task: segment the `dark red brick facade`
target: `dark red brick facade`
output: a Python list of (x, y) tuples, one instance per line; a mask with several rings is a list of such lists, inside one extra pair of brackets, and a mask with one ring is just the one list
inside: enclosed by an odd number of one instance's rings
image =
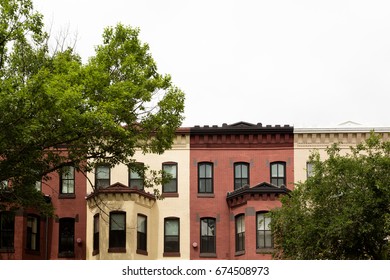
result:
[[(263, 126), (259, 124), (255, 125), (241, 122), (236, 124), (219, 127), (195, 127), (191, 129), (190, 170), (190, 217), (191, 221), (190, 240), (192, 245), (190, 259), (269, 259), (272, 255), (272, 250), (261, 251), (256, 249), (256, 213), (268, 211), (273, 208), (280, 206), (279, 196), (287, 192), (287, 189), (292, 189), (294, 180), (293, 169), (294, 156), (293, 147), (293, 128), (289, 126), (279, 127)], [(200, 252), (201, 237), (200, 220), (207, 217), (215, 219), (215, 254), (204, 254)], [(249, 167), (249, 192), (235, 195), (234, 190), (234, 164), (241, 162), (247, 163)], [(210, 162), (213, 167), (213, 193), (205, 194), (198, 192), (198, 165), (204, 162)], [(286, 188), (279, 193), (276, 192), (281, 188), (265, 184), (257, 186), (263, 182), (269, 183), (271, 175), (270, 165), (279, 162), (285, 164), (285, 172)], [(245, 220), (245, 251), (237, 253), (235, 245), (235, 217), (240, 214), (244, 214)], [(256, 190), (252, 188), (258, 186)]]

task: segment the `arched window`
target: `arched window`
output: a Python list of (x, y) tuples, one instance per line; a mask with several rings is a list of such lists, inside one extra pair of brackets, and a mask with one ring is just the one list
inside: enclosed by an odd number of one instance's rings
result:
[(235, 221), (236, 235), (235, 239), (236, 241), (236, 252), (240, 252), (245, 251), (245, 216), (244, 214), (240, 214), (235, 217)]
[(164, 218), (164, 256), (178, 256), (180, 252), (180, 219), (175, 217)]
[(200, 253), (216, 253), (216, 219), (214, 218), (204, 218), (200, 219)]
[(162, 192), (165, 193), (177, 193), (178, 191), (178, 175), (177, 177), (178, 172), (178, 168), (177, 163), (173, 162), (166, 162), (168, 163), (163, 163), (162, 167), (163, 171), (164, 174), (168, 174), (170, 176), (169, 180), (162, 185)]
[(258, 212), (256, 218), (256, 243), (257, 249), (269, 248), (273, 248), (273, 243), (271, 229), (270, 227), (271, 219), (267, 214), (266, 212)]
[(240, 188), (244, 186), (249, 184), (249, 163), (241, 162), (236, 162), (238, 163), (234, 163), (234, 188), (235, 190)]
[(202, 162), (198, 164), (198, 193), (213, 193), (213, 164), (209, 162)]
[(284, 162), (274, 162), (270, 165), (271, 173), (270, 177), (271, 184), (275, 185), (276, 186), (286, 185), (286, 163)]
[(109, 252), (125, 252), (126, 250), (126, 212), (115, 211), (114, 212), (110, 212), (110, 217), (109, 240)]

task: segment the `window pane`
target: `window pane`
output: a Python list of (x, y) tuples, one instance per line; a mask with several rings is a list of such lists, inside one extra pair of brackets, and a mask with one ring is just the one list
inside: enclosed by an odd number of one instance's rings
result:
[(204, 236), (214, 236), (215, 234), (215, 220), (213, 219), (202, 219), (201, 222), (201, 235)]
[(237, 164), (235, 167), (235, 176), (236, 178), (240, 178), (242, 177), (241, 170), (241, 165)]
[(98, 166), (96, 172), (96, 178), (99, 179), (109, 179), (110, 175), (110, 167), (108, 166)]
[(176, 169), (177, 166), (172, 164), (167, 164), (163, 166), (163, 170), (167, 173), (171, 175), (172, 178), (177, 178)]
[(138, 226), (137, 227), (137, 231), (144, 233), (146, 233), (146, 217), (138, 215), (138, 219), (137, 222)]
[(236, 218), (236, 229), (237, 233), (240, 233), (245, 232), (245, 221), (244, 216), (240, 216)]
[(165, 234), (168, 235), (178, 235), (179, 231), (179, 227), (178, 220), (166, 220), (165, 223)]
[(70, 166), (66, 166), (62, 168), (62, 179), (67, 180), (73, 180), (74, 178), (74, 167)]
[(204, 164), (200, 164), (199, 167), (199, 177), (201, 178), (205, 178), (206, 176), (206, 165)]
[(281, 164), (276, 165), (278, 166), (278, 177), (284, 177), (284, 166), (285, 165)]
[(124, 230), (125, 228), (125, 215), (120, 213), (116, 213), (118, 214), (111, 214), (111, 230)]
[(272, 177), (277, 177), (278, 173), (278, 169), (277, 164), (272, 164), (271, 167), (271, 173)]
[(245, 164), (240, 165), (242, 166), (242, 177), (244, 178), (248, 178), (248, 166), (249, 165)]

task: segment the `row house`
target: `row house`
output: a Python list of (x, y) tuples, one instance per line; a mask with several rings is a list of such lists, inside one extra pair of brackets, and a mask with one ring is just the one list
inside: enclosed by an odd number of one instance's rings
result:
[[(134, 162), (128, 166), (124, 165), (118, 165), (111, 168), (105, 165), (98, 165), (93, 173), (89, 174), (88, 181), (92, 183), (88, 184), (87, 209), (87, 259), (122, 260), (130, 259), (137, 260), (189, 259), (189, 233), (190, 229), (189, 216), (189, 179), (190, 175), (189, 164), (189, 129), (182, 128), (177, 130), (176, 135), (171, 149), (160, 155), (154, 154), (144, 154), (138, 151), (133, 157)], [(147, 167), (151, 170), (164, 172), (170, 174), (169, 181), (157, 186), (161, 198), (157, 197), (151, 188), (145, 188), (144, 184), (147, 174), (142, 173), (143, 167)]]
[[(129, 259), (140, 260), (191, 259), (196, 260), (219, 259), (272, 259), (273, 241), (269, 227), (270, 219), (266, 212), (281, 205), (280, 198), (293, 190), (295, 182), (304, 181), (310, 174), (311, 167), (308, 158), (315, 149), (320, 152), (321, 157), (326, 157), (326, 147), (338, 142), (343, 153), (349, 152), (349, 147), (357, 144), (366, 139), (373, 129), (385, 140), (390, 140), (390, 127), (366, 128), (349, 122), (335, 128), (294, 128), (290, 126), (273, 126), (240, 122), (230, 125), (183, 128), (178, 129), (171, 149), (159, 155), (137, 152), (129, 166), (119, 165), (112, 167), (102, 164), (86, 176), (69, 166), (50, 174), (50, 180), (36, 183), (47, 202), (55, 207), (55, 216), (48, 218), (31, 209), (0, 212), (0, 259), (31, 259), (110, 260)], [(169, 181), (156, 186), (161, 198), (150, 188), (145, 188), (146, 173), (141, 172), (145, 167), (157, 171), (163, 171), (171, 175)], [(2, 182), (0, 187), (4, 188), (13, 182)]]
[[(49, 174), (50, 180), (47, 181), (37, 182), (36, 187), (44, 196), (46, 202), (53, 204), (55, 211), (53, 217), (47, 217), (33, 209), (20, 209), (16, 211), (4, 211), (0, 212), (0, 260), (4, 260), (8, 259), (15, 260), (33, 260), (37, 259), (41, 260), (50, 259), (54, 260), (59, 259), (82, 260), (86, 258), (86, 203), (85, 199), (86, 189), (86, 182), (84, 174), (75, 171), (73, 167), (67, 166), (56, 172)], [(12, 182), (2, 182), (2, 187), (12, 187)]]
[(390, 141), (390, 127), (367, 127), (354, 122), (349, 121), (334, 127), (312, 128), (294, 128), (294, 159), (295, 173), (294, 171), (295, 182), (304, 182), (313, 170), (309, 160), (310, 155), (315, 151), (319, 152), (321, 158), (324, 159), (327, 157), (326, 149), (335, 143), (337, 143), (340, 149), (340, 154), (345, 154), (350, 152), (350, 147), (355, 146), (369, 138), (372, 131), (380, 135), (381, 138), (385, 141)]
[(270, 219), (267, 214), (271, 209), (281, 206), (279, 198), (289, 192), (294, 186), (294, 173), (293, 128), (289, 126), (268, 126), (240, 122), (231, 125), (195, 127), (191, 128), (190, 139), (190, 221), (191, 259), (268, 259), (272, 258), (273, 242), (269, 227)]

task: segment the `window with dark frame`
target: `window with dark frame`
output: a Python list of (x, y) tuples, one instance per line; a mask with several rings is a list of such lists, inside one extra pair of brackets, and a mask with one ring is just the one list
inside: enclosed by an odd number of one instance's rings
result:
[(75, 170), (73, 166), (65, 166), (61, 168), (60, 175), (60, 193), (63, 194), (74, 194), (75, 192)]
[(306, 174), (307, 178), (312, 177), (313, 175), (313, 163), (311, 162), (307, 162), (306, 165)]
[(60, 218), (59, 221), (59, 253), (59, 257), (74, 257), (74, 248), (75, 226), (75, 219), (73, 218)]
[(169, 181), (164, 183), (162, 187), (162, 193), (177, 193), (178, 191), (177, 172), (177, 163), (163, 163), (163, 172), (164, 174), (168, 174), (170, 176)]
[(198, 164), (198, 193), (213, 193), (213, 164), (208, 162), (203, 162)]
[(109, 241), (109, 252), (124, 252), (126, 249), (126, 213), (124, 212), (111, 212), (110, 215)]
[(10, 250), (14, 250), (14, 243), (15, 221), (15, 216), (14, 212), (4, 211), (0, 213), (0, 250), (4, 250), (8, 251)]
[(106, 188), (109, 186), (110, 186), (110, 166), (108, 165), (97, 165), (95, 169), (95, 186), (97, 189), (101, 189)]
[(235, 217), (235, 219), (236, 239), (235, 237), (236, 243), (236, 252), (241, 252), (245, 251), (245, 215), (243, 214), (241, 214)]
[(137, 252), (140, 253), (144, 253), (144, 255), (147, 251), (147, 218), (145, 215), (139, 214), (138, 213), (137, 220)]
[(165, 218), (164, 221), (164, 253), (169, 253), (164, 255), (167, 256), (170, 254), (175, 253), (179, 253), (180, 251), (180, 222), (179, 218)]
[(141, 190), (145, 189), (144, 188), (144, 164), (142, 163), (133, 163), (129, 165), (129, 187), (131, 188), (135, 188)]
[(93, 254), (98, 254), (99, 252), (100, 242), (99, 231), (100, 231), (99, 227), (100, 222), (99, 221), (99, 214), (95, 214), (93, 218)]
[(271, 180), (271, 184), (272, 184), (279, 187), (279, 186), (286, 185), (286, 163), (284, 162), (274, 162), (270, 164)]
[(39, 251), (40, 249), (40, 230), (39, 232), (40, 221), (39, 217), (38, 217), (34, 215), (29, 215), (27, 216), (27, 220), (26, 249), (28, 250), (35, 251)]
[(256, 245), (257, 249), (273, 248), (273, 246), (272, 233), (270, 228), (271, 218), (267, 216), (267, 213), (263, 212), (259, 212), (261, 213), (257, 213), (256, 220)]
[(200, 253), (216, 253), (216, 219), (214, 218), (202, 218), (200, 221)]
[(234, 188), (235, 190), (240, 188), (244, 186), (249, 184), (249, 163), (242, 162), (238, 162), (234, 164)]

